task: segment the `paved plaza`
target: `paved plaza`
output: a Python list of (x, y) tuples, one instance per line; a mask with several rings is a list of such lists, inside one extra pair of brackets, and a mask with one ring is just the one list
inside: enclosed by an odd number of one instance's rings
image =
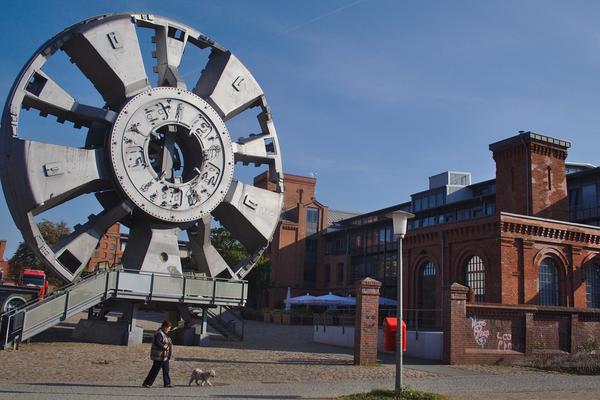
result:
[[(245, 342), (231, 342), (213, 338), (211, 346), (207, 348), (175, 346), (171, 375), (176, 388), (163, 389), (159, 379), (154, 388), (148, 389), (139, 386), (150, 365), (148, 344), (127, 347), (77, 343), (71, 342), (68, 338), (75, 321), (69, 321), (28, 344), (23, 344), (19, 351), (0, 352), (2, 365), (9, 365), (0, 379), (0, 399), (40, 399), (153, 398), (173, 397), (177, 398), (266, 399), (326, 398), (378, 388), (392, 388), (394, 383), (394, 362), (392, 357), (382, 356), (380, 365), (373, 367), (357, 367), (352, 364), (352, 353), (347, 349), (311, 343), (312, 327), (276, 325), (247, 320)], [(415, 388), (449, 394), (458, 399), (600, 399), (600, 378), (539, 372), (527, 369), (496, 366), (474, 366), (452, 367), (408, 359), (406, 363), (406, 382)], [(217, 373), (213, 387), (187, 387), (187, 381), (191, 368), (214, 368)], [(152, 329), (156, 324), (156, 320), (145, 322), (145, 328)]]

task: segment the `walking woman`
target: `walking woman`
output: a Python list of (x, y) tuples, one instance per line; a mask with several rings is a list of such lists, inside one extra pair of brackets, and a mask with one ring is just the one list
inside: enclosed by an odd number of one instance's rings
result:
[(169, 374), (169, 363), (172, 353), (172, 341), (167, 335), (172, 327), (171, 323), (165, 320), (155, 334), (153, 339), (150, 356), (153, 361), (153, 365), (143, 383), (143, 387), (151, 387), (155, 380), (160, 369), (162, 368), (163, 374), (163, 379), (164, 387), (168, 388), (172, 387)]

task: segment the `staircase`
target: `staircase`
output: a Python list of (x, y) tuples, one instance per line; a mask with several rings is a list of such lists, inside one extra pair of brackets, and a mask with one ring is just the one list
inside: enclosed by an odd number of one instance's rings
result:
[(206, 309), (207, 317), (207, 323), (213, 328), (227, 339), (237, 341), (242, 341), (244, 333), (244, 322), (243, 318), (238, 310), (230, 306), (221, 306), (216, 309)]
[(173, 276), (166, 274), (122, 270), (98, 271), (76, 282), (70, 283), (46, 297), (33, 300), (23, 306), (0, 315), (0, 348), (4, 348), (11, 344), (17, 344), (34, 336), (39, 333), (56, 325), (74, 315), (109, 299), (122, 299), (147, 302), (155, 301), (166, 302), (174, 302), (189, 305), (234, 306), (244, 306), (247, 295), (247, 281), (232, 281), (216, 278)]

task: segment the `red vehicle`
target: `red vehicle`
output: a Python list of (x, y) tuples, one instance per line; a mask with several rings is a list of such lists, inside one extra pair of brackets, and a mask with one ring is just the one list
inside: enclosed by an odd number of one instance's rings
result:
[(17, 285), (25, 287), (33, 287), (39, 289), (39, 296), (44, 297), (48, 290), (48, 283), (45, 272), (41, 270), (27, 269), (23, 269), (20, 274)]
[(27, 269), (23, 269), (19, 275), (17, 282), (17, 286), (11, 285), (0, 285), (0, 313), (9, 311), (16, 308), (20, 307), (29, 301), (36, 298), (45, 296), (48, 292), (48, 283), (45, 272), (41, 270)]

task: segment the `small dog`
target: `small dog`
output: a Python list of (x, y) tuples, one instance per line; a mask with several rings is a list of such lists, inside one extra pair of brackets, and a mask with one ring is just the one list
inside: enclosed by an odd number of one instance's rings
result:
[(202, 371), (204, 370), (197, 368), (192, 371), (190, 379), (188, 386), (190, 386), (195, 380), (196, 385), (204, 386), (206, 382), (207, 385), (212, 386), (209, 379), (216, 376), (215, 370)]

